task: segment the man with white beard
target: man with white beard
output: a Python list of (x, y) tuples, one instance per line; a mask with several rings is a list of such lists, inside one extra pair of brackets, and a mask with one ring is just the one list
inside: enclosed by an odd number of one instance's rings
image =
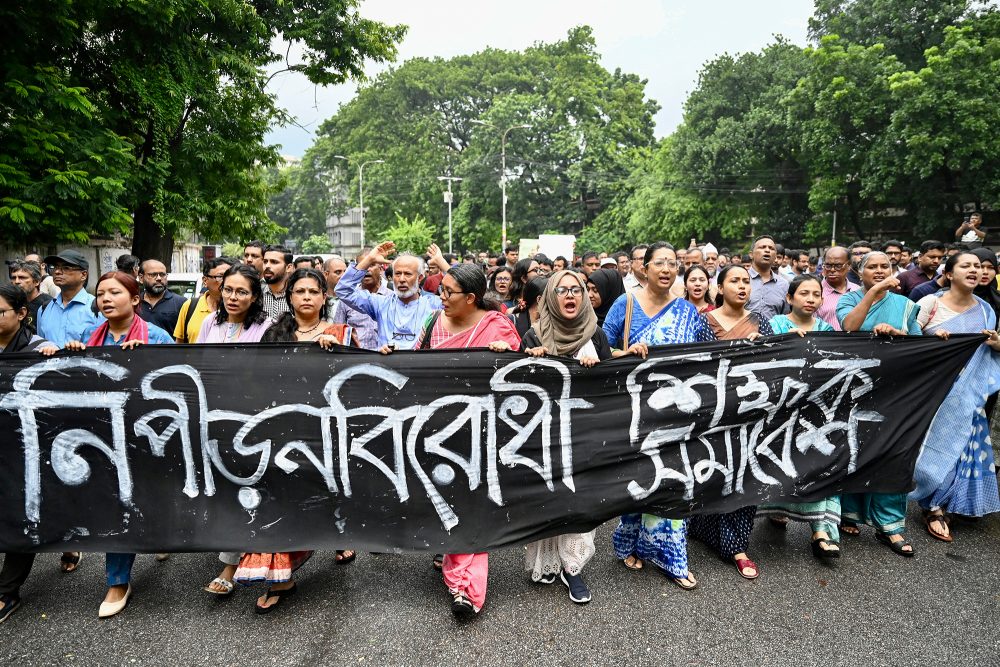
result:
[[(372, 318), (378, 325), (378, 348), (413, 349), (422, 327), (432, 311), (442, 308), (441, 300), (438, 296), (421, 293), (420, 282), (426, 274), (426, 267), (422, 258), (406, 253), (400, 254), (392, 263), (393, 292), (388, 295), (374, 294), (360, 286), (371, 264), (388, 264), (387, 257), (395, 252), (395, 245), (392, 241), (381, 243), (361, 259), (346, 270), (337, 285), (335, 292), (343, 304)], [(427, 252), (430, 259), (444, 274), (450, 269), (437, 245), (432, 245)]]

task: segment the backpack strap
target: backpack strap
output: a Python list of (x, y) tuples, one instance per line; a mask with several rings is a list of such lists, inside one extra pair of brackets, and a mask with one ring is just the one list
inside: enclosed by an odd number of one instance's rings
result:
[(196, 296), (188, 299), (187, 304), (187, 313), (184, 324), (183, 335), (184, 340), (187, 341), (189, 332), (189, 325), (195, 311), (198, 297)]
[(629, 339), (632, 317), (632, 313), (634, 305), (634, 295), (630, 292), (627, 293), (626, 308), (626, 312), (624, 321), (623, 340), (623, 350), (629, 350)]

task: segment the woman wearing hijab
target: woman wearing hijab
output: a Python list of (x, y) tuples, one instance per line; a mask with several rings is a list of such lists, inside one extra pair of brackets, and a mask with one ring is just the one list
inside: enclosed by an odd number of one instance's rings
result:
[[(522, 338), (521, 350), (535, 357), (550, 355), (572, 357), (588, 368), (611, 357), (612, 353), (605, 333), (598, 323), (598, 318), (587, 295), (581, 275), (563, 269), (550, 277), (540, 302), (538, 319)], [(596, 530), (582, 534), (567, 534), (536, 541), (527, 546), (525, 565), (533, 581), (544, 584), (553, 584), (558, 577), (569, 590), (569, 599), (578, 604), (585, 604), (591, 600), (591, 594), (581, 575), (582, 569), (595, 553), (594, 537)], [(592, 277), (607, 270), (592, 272)]]
[[(996, 279), (997, 275), (997, 258), (993, 251), (988, 248), (977, 248), (970, 252), (978, 257), (981, 263), (980, 282), (974, 291), (975, 296), (983, 300), (993, 309), (996, 316), (1000, 319), (1000, 290), (998, 290)], [(992, 414), (989, 410), (986, 414)]]
[(625, 293), (623, 279), (617, 269), (602, 268), (591, 273), (587, 280), (587, 290), (590, 302), (597, 318), (598, 327), (603, 325), (606, 315), (617, 298)]

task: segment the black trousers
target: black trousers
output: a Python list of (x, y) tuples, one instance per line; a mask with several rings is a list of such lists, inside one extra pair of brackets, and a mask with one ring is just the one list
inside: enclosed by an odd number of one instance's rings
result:
[(26, 580), (31, 570), (35, 557), (34, 553), (6, 553), (2, 569), (0, 573), (0, 594), (8, 594), (19, 598), (19, 588)]

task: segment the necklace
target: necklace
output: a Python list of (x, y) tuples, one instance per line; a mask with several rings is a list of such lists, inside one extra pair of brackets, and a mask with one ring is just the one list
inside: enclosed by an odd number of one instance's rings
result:
[(305, 330), (304, 330), (298, 327), (297, 332), (302, 334), (306, 334), (310, 333), (318, 328), (323, 322), (321, 319), (316, 325), (309, 329)]

